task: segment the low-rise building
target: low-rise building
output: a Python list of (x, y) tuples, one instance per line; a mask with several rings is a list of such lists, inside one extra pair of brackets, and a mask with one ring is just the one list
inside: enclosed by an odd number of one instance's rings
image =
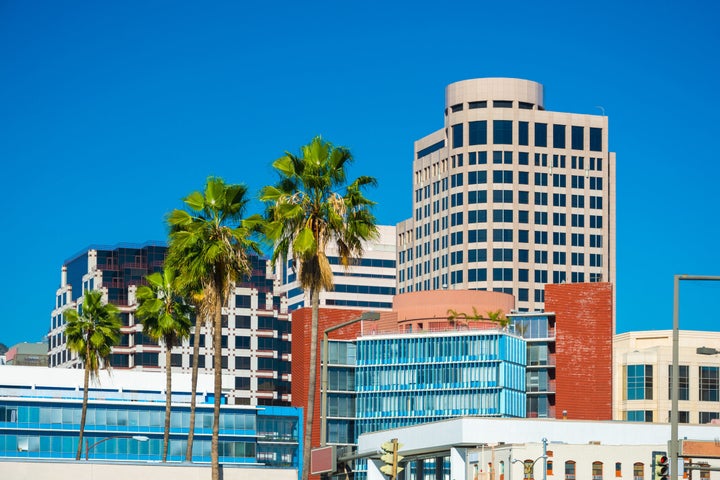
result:
[[(25, 459), (74, 459), (77, 451), (83, 392), (83, 370), (2, 366), (0, 372), (0, 458)], [(161, 373), (116, 370), (111, 373), (104, 370), (99, 373), (99, 382), (91, 384), (84, 436), (83, 455), (92, 459), (146, 462), (158, 462), (162, 456), (165, 406), (165, 376)], [(220, 462), (224, 464), (239, 464), (301, 470), (300, 440), (301, 436), (301, 410), (290, 407), (244, 407), (226, 404), (223, 400), (220, 421)], [(189, 424), (190, 374), (173, 373), (172, 409), (168, 461), (184, 462)], [(213, 418), (213, 376), (201, 375), (198, 382), (198, 400), (193, 448), (193, 463), (206, 463), (210, 461), (210, 454)], [(223, 378), (223, 393), (229, 392), (234, 379), (226, 374)]]

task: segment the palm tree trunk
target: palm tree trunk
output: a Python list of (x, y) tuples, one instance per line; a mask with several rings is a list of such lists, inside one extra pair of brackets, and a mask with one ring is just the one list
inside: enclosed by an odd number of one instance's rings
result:
[(166, 354), (166, 400), (165, 417), (164, 430), (163, 447), (162, 462), (166, 462), (168, 453), (171, 412), (172, 379), (171, 364), (171, 352), (172, 342), (165, 340)]
[(219, 431), (220, 409), (222, 390), (222, 352), (221, 348), (222, 330), (222, 303), (221, 295), (217, 294), (215, 301), (215, 313), (213, 335), (214, 357), (213, 365), (214, 371), (214, 405), (212, 435), (211, 448), (212, 480), (219, 480)]
[(189, 428), (185, 460), (187, 462), (192, 462), (192, 455), (194, 436), (196, 413), (196, 399), (198, 375), (199, 363), (199, 349), (202, 324), (201, 312), (197, 312), (193, 345), (192, 369), (191, 380), (191, 396), (190, 411)]
[[(82, 408), (80, 425), (78, 447), (76, 455), (76, 460), (80, 460), (82, 455), (84, 431), (85, 427), (88, 401), (89, 384), (89, 380), (90, 374), (89, 365), (86, 360), (85, 364), (84, 381), (84, 388)], [(87, 349), (87, 358), (89, 361), (89, 346)]]
[(307, 409), (305, 413), (305, 425), (303, 447), (303, 463), (302, 480), (309, 480), (312, 434), (312, 430), (315, 408), (316, 393), (317, 361), (318, 328), (319, 318), (319, 289), (311, 288), (311, 305), (312, 309), (311, 322), (311, 335), (310, 350), (309, 371), (308, 394)]

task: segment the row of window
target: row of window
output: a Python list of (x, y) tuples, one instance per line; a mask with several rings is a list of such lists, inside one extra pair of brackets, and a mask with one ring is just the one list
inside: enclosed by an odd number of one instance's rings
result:
[[(567, 142), (567, 126), (562, 124), (552, 124), (552, 148), (562, 149), (569, 148), (576, 150), (585, 150), (587, 146), (590, 151), (602, 152), (602, 128), (590, 127), (587, 140), (585, 134), (585, 126), (570, 126), (570, 142)], [(492, 143), (496, 145), (512, 145), (516, 143), (523, 146), (530, 146), (530, 123), (526, 121), (517, 121), (517, 135), (514, 139), (514, 122), (510, 120), (492, 120)], [(485, 145), (489, 143), (488, 135), (489, 131), (487, 119), (467, 122), (467, 137), (465, 137), (465, 123), (451, 125), (451, 145), (453, 149), (460, 148), (466, 145)], [(536, 122), (533, 126), (534, 135), (533, 142), (534, 147), (548, 147), (548, 124)]]
[[(654, 391), (653, 384), (653, 365), (625, 365), (625, 400), (652, 400)], [(700, 401), (720, 402), (720, 367), (712, 366), (698, 366), (698, 397)], [(689, 400), (690, 384), (689, 365), (679, 365), (679, 400)], [(672, 373), (672, 366), (668, 364), (668, 399), (671, 399)]]

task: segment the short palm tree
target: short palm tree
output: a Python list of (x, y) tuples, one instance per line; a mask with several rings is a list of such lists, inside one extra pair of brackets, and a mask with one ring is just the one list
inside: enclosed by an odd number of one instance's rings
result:
[[(247, 202), (245, 185), (227, 184), (220, 178), (209, 177), (204, 192), (193, 192), (184, 199), (187, 210), (175, 210), (167, 217), (170, 228), (170, 245), (166, 264), (177, 271), (178, 284), (183, 291), (203, 293), (196, 298), (201, 307), (198, 315), (204, 317), (206, 311), (213, 324), (214, 372), (214, 415), (211, 450), (212, 479), (219, 480), (219, 451), (218, 447), (219, 419), (222, 390), (221, 340), (222, 336), (222, 308), (226, 303), (235, 281), (250, 269), (247, 257), (248, 249), (260, 250), (252, 239), (253, 227), (242, 218)], [(196, 342), (200, 331), (195, 329)], [(192, 449), (190, 437), (188, 450)]]
[(89, 381), (91, 377), (96, 378), (101, 366), (109, 367), (111, 348), (119, 339), (121, 323), (116, 305), (104, 304), (102, 300), (102, 292), (96, 291), (86, 291), (77, 310), (69, 309), (65, 311), (67, 344), (69, 349), (77, 354), (84, 365), (84, 388), (78, 447), (76, 455), (76, 461), (81, 459), (88, 400)]
[(300, 156), (288, 153), (274, 162), (273, 166), (281, 178), (276, 185), (264, 187), (261, 192), (261, 200), (267, 203), (266, 222), (264, 228), (266, 239), (274, 245), (273, 262), (281, 257), (284, 261), (291, 256), (299, 266), (299, 283), (310, 295), (312, 311), (311, 326), (308, 403), (305, 419), (302, 480), (307, 480), (309, 473), (312, 430), (316, 392), (316, 373), (319, 301), (320, 291), (333, 289), (333, 274), (325, 252), (329, 243), (335, 243), (341, 263), (347, 267), (353, 259), (362, 255), (364, 241), (376, 238), (378, 234), (375, 218), (371, 212), (372, 202), (363, 195), (362, 190), (367, 186), (376, 185), (374, 177), (361, 176), (348, 184), (346, 176), (346, 168), (353, 159), (349, 150), (343, 147), (336, 147), (316, 136), (308, 145), (302, 147)]
[(173, 347), (182, 343), (189, 335), (192, 324), (190, 319), (191, 309), (178, 293), (175, 287), (175, 273), (170, 267), (161, 272), (155, 272), (147, 277), (148, 285), (140, 286), (137, 291), (138, 308), (135, 315), (142, 323), (144, 332), (155, 341), (161, 341), (165, 346), (166, 396), (166, 404), (162, 461), (167, 462), (170, 428), (172, 388), (171, 351)]

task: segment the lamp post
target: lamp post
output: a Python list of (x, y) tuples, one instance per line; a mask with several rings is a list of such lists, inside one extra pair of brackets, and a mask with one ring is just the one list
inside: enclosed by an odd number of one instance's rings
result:
[(674, 299), (673, 320), (672, 343), (672, 379), (671, 390), (672, 394), (671, 405), (671, 436), (670, 443), (668, 448), (670, 461), (670, 480), (676, 480), (678, 476), (678, 471), (679, 447), (678, 443), (679, 397), (679, 285), (681, 280), (704, 281), (720, 281), (720, 276), (684, 275), (674, 275)]
[(327, 400), (328, 378), (328, 345), (329, 339), (328, 334), (331, 332), (364, 320), (371, 321), (375, 321), (379, 320), (380, 316), (378, 312), (363, 312), (360, 317), (348, 321), (325, 329), (323, 333), (322, 350), (321, 388), (321, 413), (320, 447), (326, 446), (327, 440)]
[(149, 440), (149, 437), (142, 435), (132, 435), (134, 436), (126, 435), (120, 435), (118, 436), (106, 437), (90, 445), (89, 442), (86, 438), (86, 461), (90, 460), (89, 459), (89, 454), (90, 450), (100, 444), (112, 439), (127, 438), (142, 442), (145, 442)]
[[(511, 459), (511, 463), (519, 463), (523, 464), (523, 468), (524, 478), (534, 478), (534, 467), (537, 461), (543, 458), (544, 462), (543, 480), (547, 480), (547, 449), (548, 439), (544, 437), (541, 440), (543, 447), (543, 454), (539, 457), (538, 457), (530, 463), (526, 463), (526, 462), (520, 459)], [(511, 467), (511, 474), (512, 472), (512, 465)], [(512, 457), (512, 450), (511, 455)]]

